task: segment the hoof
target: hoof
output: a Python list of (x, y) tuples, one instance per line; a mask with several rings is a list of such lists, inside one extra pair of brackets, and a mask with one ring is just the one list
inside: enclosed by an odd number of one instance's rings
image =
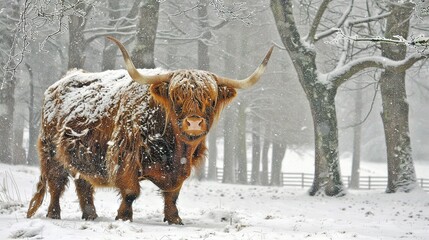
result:
[(87, 220), (95, 220), (98, 216), (96, 212), (95, 207), (91, 206), (88, 206), (84, 208), (83, 211), (82, 215), (82, 219)]
[(128, 208), (122, 209), (120, 208), (118, 211), (118, 213), (115, 219), (115, 220), (132, 221), (133, 217), (133, 213), (132, 208)]
[(168, 222), (169, 225), (175, 224), (176, 225), (184, 225), (180, 217), (174, 217), (176, 218), (172, 218), (170, 219), (164, 218), (164, 222)]
[(94, 220), (99, 216), (95, 213), (93, 214), (82, 214), (82, 219), (87, 220)]
[(121, 215), (116, 216), (115, 220), (130, 221), (132, 222), (133, 218), (132, 220), (132, 215)]
[(48, 212), (46, 216), (47, 218), (56, 219), (61, 219), (61, 217), (59, 213), (52, 213)]

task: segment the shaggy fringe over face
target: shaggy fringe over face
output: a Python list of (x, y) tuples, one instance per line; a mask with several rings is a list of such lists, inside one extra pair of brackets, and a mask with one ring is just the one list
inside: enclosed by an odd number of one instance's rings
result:
[(207, 71), (195, 70), (178, 70), (171, 73), (171, 77), (169, 82), (164, 82), (157, 84), (153, 84), (150, 88), (150, 90), (154, 99), (158, 104), (163, 105), (166, 113), (166, 123), (172, 120), (176, 121), (177, 120), (190, 115), (205, 116), (208, 121), (209, 127), (216, 123), (223, 109), (236, 95), (236, 89), (222, 85), (218, 85), (216, 75)]
[(169, 92), (170, 100), (181, 107), (181, 111), (183, 114), (187, 114), (191, 112), (203, 115), (208, 109), (206, 108), (212, 108), (217, 104), (218, 88), (214, 74), (204, 71), (195, 71), (183, 70), (177, 72), (172, 76), (169, 87)]

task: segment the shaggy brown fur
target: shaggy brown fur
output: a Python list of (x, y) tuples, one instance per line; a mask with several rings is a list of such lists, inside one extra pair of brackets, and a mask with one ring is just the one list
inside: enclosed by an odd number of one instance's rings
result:
[[(38, 144), (41, 173), (36, 192), (30, 203), (27, 215), (28, 219), (33, 216), (42, 203), (46, 190), (49, 189), (50, 199), (47, 217), (57, 219), (61, 218), (59, 200), (68, 182), (68, 176), (75, 178), (75, 183), (83, 220), (94, 220), (97, 216), (93, 196), (95, 187), (114, 187), (118, 189), (122, 198), (116, 219), (129, 220), (133, 218), (132, 203), (140, 194), (139, 180), (150, 180), (162, 190), (164, 198), (164, 220), (171, 224), (183, 224), (175, 204), (184, 180), (190, 176), (192, 168), (202, 164), (206, 149), (205, 138), (210, 128), (219, 116), (221, 109), (236, 96), (235, 88), (217, 84), (219, 79), (214, 73), (194, 70), (179, 70), (163, 75), (169, 77), (169, 82), (154, 83), (149, 86), (132, 81), (123, 70), (98, 73), (85, 73), (81, 71), (70, 72), (62, 79), (50, 87), (45, 93), (42, 115), (42, 126)], [(261, 75), (269, 57), (270, 51), (262, 66), (258, 68), (257, 74)]]
[[(41, 166), (41, 175), (37, 190), (30, 204), (26, 217), (31, 217), (41, 205), (46, 189), (50, 191), (51, 199), (47, 216), (51, 218), (60, 218), (59, 199), (67, 184), (69, 175), (74, 177), (83, 219), (91, 220), (97, 217), (93, 199), (94, 186), (108, 186), (118, 188), (123, 200), (119, 208), (116, 219), (132, 220), (132, 203), (140, 194), (139, 180), (149, 179), (163, 190), (165, 201), (165, 220), (171, 223), (182, 224), (175, 204), (183, 181), (191, 174), (191, 168), (201, 164), (206, 150), (205, 135), (219, 114), (223, 105), (227, 104), (237, 93), (234, 89), (225, 87), (213, 88), (216, 79), (211, 79), (210, 87), (195, 89), (180, 94), (182, 88), (192, 88), (188, 84), (200, 85), (201, 72), (195, 73), (187, 72), (187, 82), (175, 85), (164, 83), (147, 87), (122, 79), (126, 84), (113, 96), (102, 96), (99, 101), (113, 97), (113, 102), (108, 110), (93, 117), (88, 116), (96, 110), (88, 108), (88, 113), (74, 111), (81, 103), (72, 104), (68, 112), (64, 104), (68, 96), (93, 93), (92, 89), (104, 93), (108, 83), (103, 83), (97, 75), (78, 72), (73, 73), (48, 89), (45, 95), (45, 100), (41, 133), (39, 139), (39, 150)], [(204, 116), (207, 128), (202, 136), (193, 137), (183, 133), (180, 121), (188, 115)], [(87, 101), (95, 96), (82, 96), (83, 101)], [(81, 83), (82, 78), (87, 79), (89, 84)], [(121, 73), (118, 79), (125, 78)], [(211, 103), (208, 106), (201, 103)], [(180, 88), (175, 90), (172, 86)]]

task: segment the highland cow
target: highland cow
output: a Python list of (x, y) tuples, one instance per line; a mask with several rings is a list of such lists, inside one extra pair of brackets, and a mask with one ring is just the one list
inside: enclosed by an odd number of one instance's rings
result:
[(33, 216), (42, 203), (46, 190), (49, 189), (50, 199), (47, 217), (57, 219), (61, 217), (59, 200), (71, 175), (74, 179), (83, 219), (92, 220), (97, 217), (93, 196), (95, 187), (113, 187), (118, 189), (122, 198), (116, 219), (129, 220), (133, 218), (132, 203), (139, 196), (140, 190), (139, 180), (150, 180), (161, 189), (164, 199), (164, 220), (171, 224), (182, 224), (176, 204), (183, 182), (190, 176), (192, 168), (201, 165), (206, 151), (205, 138), (222, 110), (236, 95), (236, 90), (250, 87), (257, 82), (264, 71), (272, 51), (272, 47), (259, 67), (250, 76), (243, 80), (228, 79), (207, 71), (193, 70), (179, 70), (167, 72), (158, 69), (146, 70), (136, 70), (124, 46), (116, 39), (108, 37), (117, 44), (123, 55), (128, 73), (123, 70), (115, 70), (98, 73), (87, 73), (80, 70), (71, 71), (64, 77), (46, 90), (43, 103), (41, 131), (38, 142), (41, 174), (36, 193), (30, 203), (27, 215), (28, 219)]

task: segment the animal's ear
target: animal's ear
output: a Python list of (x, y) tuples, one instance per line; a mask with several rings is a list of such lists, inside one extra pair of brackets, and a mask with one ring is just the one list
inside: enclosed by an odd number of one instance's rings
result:
[(162, 82), (164, 83), (152, 84), (150, 87), (150, 92), (153, 97), (154, 97), (155, 101), (165, 106), (167, 106), (169, 97), (168, 94), (168, 83)]
[(220, 103), (224, 105), (225, 106), (231, 102), (237, 94), (237, 92), (234, 88), (226, 86), (219, 86), (218, 89), (218, 103)]

